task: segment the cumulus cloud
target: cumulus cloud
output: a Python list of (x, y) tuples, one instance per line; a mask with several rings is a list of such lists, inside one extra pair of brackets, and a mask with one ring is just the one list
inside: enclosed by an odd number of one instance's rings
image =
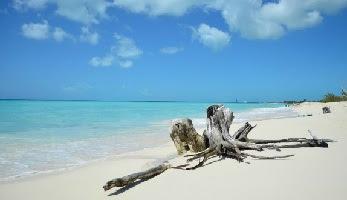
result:
[(99, 35), (98, 33), (94, 31), (90, 31), (89, 27), (84, 26), (81, 28), (81, 32), (80, 39), (82, 42), (86, 42), (90, 44), (94, 45), (98, 44), (99, 39)]
[(86, 24), (97, 23), (99, 23), (99, 20), (103, 18), (107, 18), (107, 14), (106, 12), (107, 8), (112, 4), (105, 0), (54, 0), (52, 1), (55, 5), (56, 3), (57, 8), (56, 12), (57, 14), (72, 20)]
[(175, 54), (179, 52), (184, 50), (183, 48), (179, 47), (163, 47), (165, 48), (161, 48), (160, 51), (161, 53), (166, 54)]
[[(310, 27), (320, 23), (322, 19), (322, 13), (325, 10), (319, 10), (317, 6), (309, 3), (310, 1), (288, 0), (281, 0), (277, 2), (269, 2), (265, 3), (259, 0), (250, 1), (250, 0), (245, 1), (237, 0), (235, 4), (228, 2), (224, 2), (212, 5), (213, 9), (221, 10), (223, 17), (228, 25), (229, 25), (230, 31), (240, 32), (243, 37), (251, 39), (275, 39), (284, 35), (287, 31)], [(322, 2), (328, 0), (317, 0)]]
[(45, 20), (41, 23), (33, 23), (23, 24), (22, 27), (22, 32), (23, 36), (24, 36), (31, 39), (42, 40), (47, 39), (49, 36), (49, 26), (47, 21)]
[(165, 15), (180, 16), (184, 14), (191, 8), (202, 4), (208, 1), (204, 0), (165, 0), (167, 1), (159, 0), (140, 0), (136, 1), (128, 0), (114, 0), (114, 5), (131, 11), (137, 13), (143, 13), (155, 16), (161, 15)]
[(111, 51), (118, 57), (123, 59), (123, 60), (135, 58), (141, 55), (142, 54), (142, 50), (139, 49), (136, 45), (133, 39), (115, 33), (114, 36), (117, 42), (117, 44), (111, 48)]
[(231, 32), (238, 32), (241, 36), (251, 39), (273, 39), (281, 37), (288, 31), (307, 28), (319, 24), (323, 19), (325, 15), (329, 15), (337, 12), (347, 7), (347, 0), (278, 0), (274, 1), (262, 0), (165, 0), (113, 0), (113, 2), (103, 0), (13, 0), (15, 8), (22, 9), (41, 9), (47, 7), (47, 4), (53, 4), (57, 14), (72, 20), (86, 24), (97, 23), (102, 19), (107, 18), (107, 10), (114, 6), (128, 10), (135, 13), (142, 13), (153, 16), (167, 15), (172, 16), (181, 16), (194, 9), (214, 10), (220, 12), (225, 21), (228, 25)]
[(202, 44), (214, 50), (218, 50), (223, 48), (227, 46), (230, 42), (230, 36), (229, 34), (218, 29), (214, 27), (212, 27), (206, 24), (200, 24), (200, 25), (197, 29), (193, 28), (193, 37), (198, 39)]
[(48, 0), (13, 0), (13, 7), (17, 10), (24, 10), (29, 8), (34, 9), (41, 9), (45, 8), (47, 1)]
[(120, 66), (124, 68), (128, 68), (133, 66), (133, 61), (131, 60), (121, 60), (118, 62)]
[(90, 64), (94, 66), (99, 66), (104, 67), (111, 66), (113, 64), (114, 56), (112, 55), (107, 55), (103, 57), (94, 57), (90, 60)]
[(114, 0), (114, 4), (119, 7), (129, 10), (136, 13), (144, 13), (150, 15), (169, 15), (180, 16), (186, 13), (193, 8), (210, 9), (219, 11), (228, 25), (231, 32), (239, 32), (243, 37), (251, 39), (275, 39), (284, 35), (287, 31), (301, 29), (313, 26), (319, 24), (323, 19), (324, 15), (335, 13), (347, 6), (347, 0), (281, 0), (275, 1), (253, 0), (172, 0), (168, 1), (154, 0), (141, 0), (137, 1), (127, 0)]
[(52, 35), (53, 39), (59, 42), (60, 42), (66, 39), (73, 39), (73, 36), (70, 34), (66, 32), (61, 28), (59, 27), (55, 27), (53, 33), (52, 31)]
[(55, 13), (59, 15), (68, 19), (86, 24), (99, 23), (99, 19), (107, 18), (107, 14), (106, 12), (108, 7), (112, 6), (112, 3), (106, 0), (13, 0), (13, 7), (18, 10), (36, 9), (36, 10), (45, 8), (49, 5), (54, 5)]
[(45, 19), (42, 23), (33, 23), (23, 24), (22, 27), (22, 35), (30, 39), (43, 40), (47, 39), (52, 38), (57, 41), (60, 42), (66, 39), (73, 39), (73, 36), (65, 31), (61, 28), (60, 27), (56, 27), (52, 28), (48, 23)]
[(110, 48), (110, 52), (108, 52), (106, 56), (98, 57), (94, 57), (89, 61), (89, 65), (90, 64), (97, 67), (102, 67), (111, 66), (116, 60), (116, 63), (120, 66), (124, 68), (128, 68), (133, 66), (133, 60), (137, 58), (143, 54), (142, 50), (137, 47), (135, 41), (132, 39), (118, 34), (114, 34), (114, 37), (116, 41), (116, 44)]

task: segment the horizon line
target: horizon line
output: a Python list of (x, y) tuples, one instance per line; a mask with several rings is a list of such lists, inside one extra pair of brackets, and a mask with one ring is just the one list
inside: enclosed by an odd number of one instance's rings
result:
[[(241, 104), (250, 103), (278, 103), (295, 102), (299, 102), (299, 100), (294, 100), (274, 101), (200, 101), (180, 100), (107, 100), (87, 99), (46, 99), (26, 98), (0, 98), (0, 101), (7, 101), (5, 100), (13, 101), (17, 100), (18, 101), (81, 101), (100, 102), (164, 102), (189, 103), (237, 103)], [(307, 100), (310, 101), (318, 101), (316, 100)]]

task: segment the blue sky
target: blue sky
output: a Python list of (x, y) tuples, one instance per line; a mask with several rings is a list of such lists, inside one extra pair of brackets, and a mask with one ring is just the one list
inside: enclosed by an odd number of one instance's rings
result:
[(1, 27), (0, 46), (0, 98), (111, 100), (170, 100), (201, 101), (234, 101), (235, 99), (251, 101), (279, 101), (291, 99), (319, 99), (327, 92), (339, 93), (342, 88), (347, 88), (347, 0), (290, 0), (272, 1), (250, 0), (172, 0), (168, 1), (152, 0), (117, 0), (113, 1), (99, 0), (16, 0), (0, 2), (0, 23)]

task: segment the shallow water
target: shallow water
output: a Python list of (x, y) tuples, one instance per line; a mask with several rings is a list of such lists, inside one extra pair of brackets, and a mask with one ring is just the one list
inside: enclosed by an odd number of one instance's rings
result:
[[(105, 158), (112, 155), (158, 145), (169, 140), (169, 127), (172, 119), (188, 117), (193, 119), (193, 123), (200, 128), (205, 126), (205, 109), (212, 103), (170, 102), (113, 102), (91, 101), (37, 101), (15, 100), (0, 100), (0, 181), (14, 179), (39, 173), (44, 173), (68, 168), (85, 164), (94, 160)], [(236, 114), (235, 122), (297, 116), (295, 112), (281, 104), (267, 103), (228, 103), (224, 105), (228, 107)]]

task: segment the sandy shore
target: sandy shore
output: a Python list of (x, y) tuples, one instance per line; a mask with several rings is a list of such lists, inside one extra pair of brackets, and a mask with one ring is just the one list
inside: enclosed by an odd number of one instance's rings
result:
[[(113, 189), (107, 192), (102, 191), (102, 185), (111, 178), (118, 177), (151, 167), (162, 160), (168, 159), (175, 156), (175, 148), (171, 143), (158, 147), (130, 153), (118, 156), (113, 159), (103, 161), (61, 173), (34, 177), (10, 183), (0, 183), (0, 199), (7, 200), (24, 199), (45, 200), (94, 199), (188, 199), (209, 199), (213, 198), (228, 199), (302, 199), (347, 199), (347, 161), (346, 157), (347, 117), (347, 102), (325, 104), (317, 103), (305, 103), (292, 107), (302, 115), (312, 114), (312, 117), (304, 117), (266, 120), (250, 123), (259, 125), (249, 135), (254, 138), (266, 138), (309, 137), (307, 130), (310, 129), (317, 137), (329, 138), (339, 141), (331, 144), (328, 149), (314, 148), (282, 150), (281, 154), (295, 153), (294, 157), (282, 160), (257, 160), (249, 159), (251, 164), (239, 163), (234, 160), (224, 160), (212, 163), (193, 171), (186, 171), (170, 169), (165, 173), (126, 190)], [(323, 115), (321, 110), (322, 106), (330, 106), (332, 113)], [(232, 131), (236, 130), (241, 124), (231, 126)], [(279, 154), (271, 151), (266, 153)]]

